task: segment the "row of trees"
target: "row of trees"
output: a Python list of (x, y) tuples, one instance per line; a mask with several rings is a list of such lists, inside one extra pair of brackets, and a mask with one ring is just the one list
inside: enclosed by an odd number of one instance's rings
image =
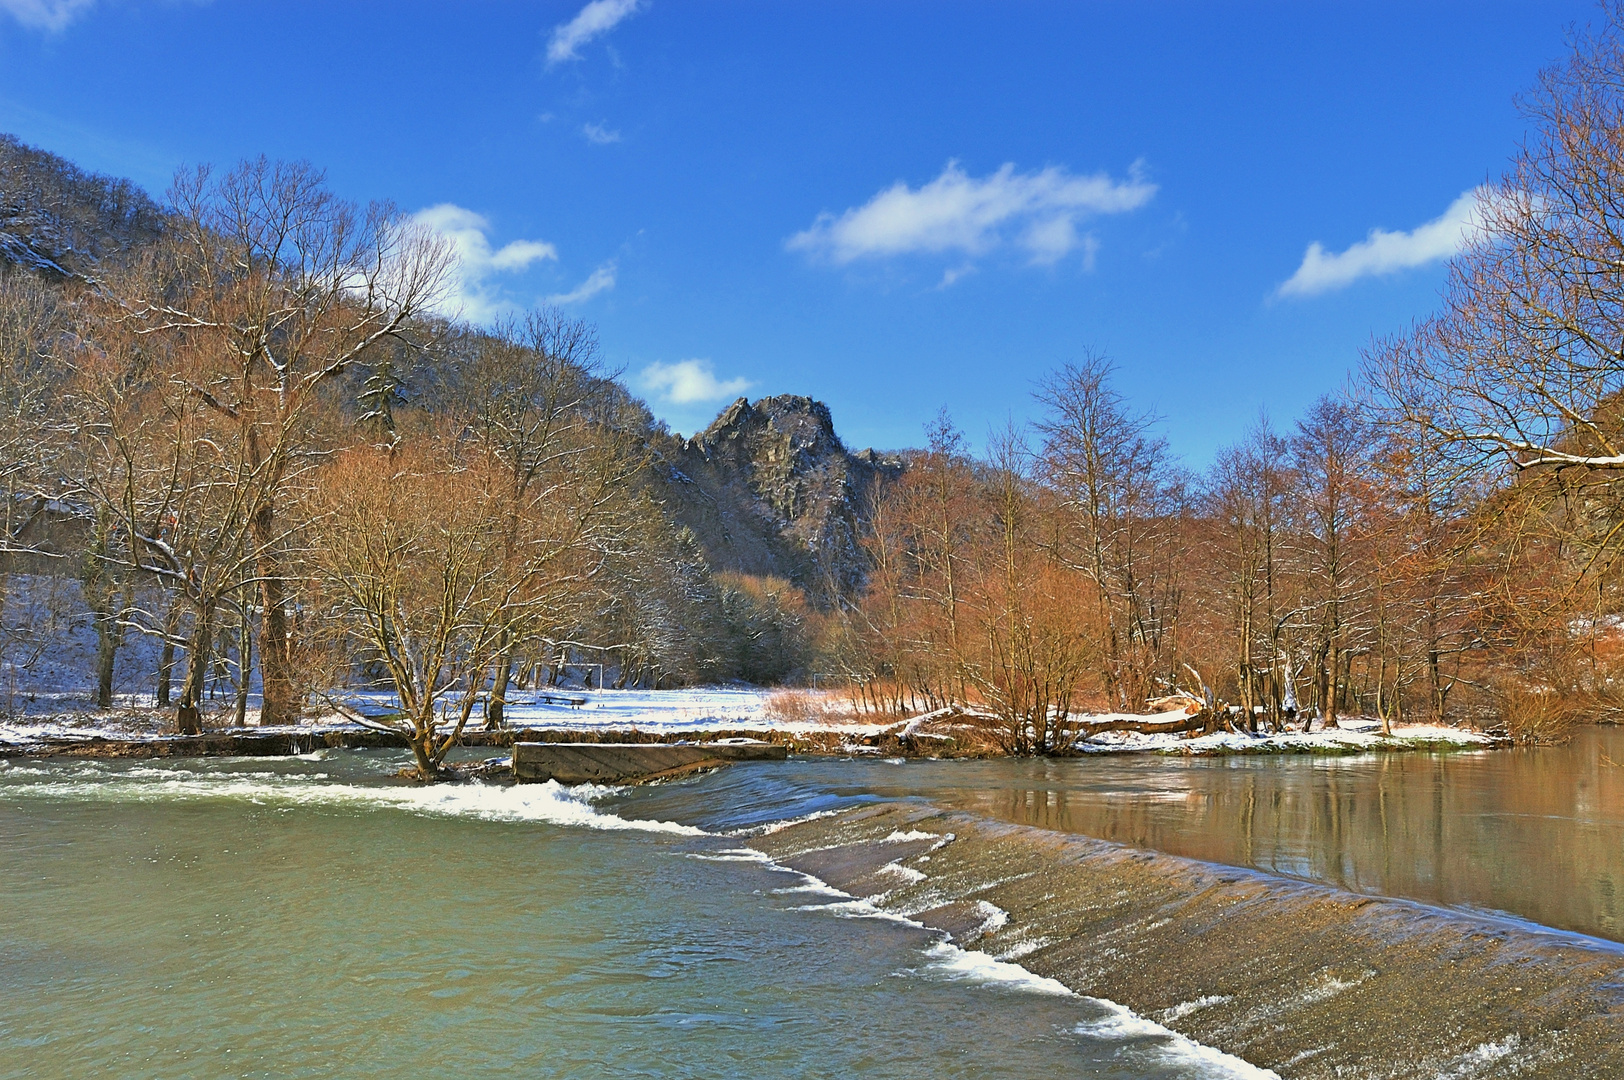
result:
[(1110, 362), (1089, 354), (1041, 384), (1035, 423), (995, 433), (979, 459), (944, 415), (901, 475), (868, 494), (866, 591), (815, 612), (788, 582), (713, 573), (695, 536), (672, 523), (649, 480), (659, 432), (645, 409), (600, 368), (591, 328), (544, 311), (485, 332), (436, 317), (455, 258), (447, 243), (389, 207), (340, 201), (309, 166), (251, 162), (221, 176), (202, 168), (179, 177), (164, 211), (109, 196), (107, 214), (141, 225), (84, 268), (45, 257), (0, 279), (0, 468), (8, 568), (26, 551), (77, 577), (98, 633), (99, 701), (109, 702), (115, 654), (131, 632), (162, 642), (158, 694), (187, 732), (201, 727), (206, 684), (231, 671), (241, 723), (257, 676), (266, 725), (294, 720), (314, 695), (364, 679), (393, 689), (422, 774), (429, 777), (469, 722), (502, 723), (511, 685), (588, 653), (630, 680), (785, 679), (808, 668), (849, 673), (869, 707), (901, 713), (958, 704), (987, 710), (1009, 750), (1036, 753), (1068, 747), (1080, 731), (1143, 721), (1083, 719), (1084, 710), (1136, 713), (1163, 694), (1195, 694), (1207, 723), (1276, 728), (1361, 711), (1384, 719), (1506, 715), (1530, 731), (1576, 709), (1611, 710), (1624, 528), (1624, 215), (1624, 7), (1609, 6), (1607, 27), (1544, 77), (1527, 106), (1535, 131), (1503, 181), (1484, 189), (1478, 234), (1451, 265), (1441, 313), (1370, 349), (1355, 392), (1323, 399), (1284, 431), (1264, 421), (1195, 475), (1112, 385)]
[(1075, 706), (1138, 711), (1149, 698), (1178, 689), (1203, 697), (1210, 717), (1254, 729), (1359, 711), (1382, 717), (1497, 718), (1536, 738), (1575, 715), (1614, 715), (1624, 547), (1624, 100), (1624, 5), (1606, 4), (1603, 30), (1575, 40), (1571, 59), (1545, 72), (1523, 105), (1534, 131), (1504, 178), (1481, 191), (1478, 228), (1449, 267), (1441, 312), (1370, 348), (1350, 393), (1320, 400), (1286, 432), (1263, 421), (1197, 476), (1173, 461), (1153, 425), (1110, 388), (1110, 363), (1094, 356), (1058, 371), (1038, 392), (1042, 414), (1029, 430), (996, 434), (984, 459), (973, 459), (944, 418), (907, 476), (881, 499), (875, 517), (873, 590), (846, 623), (844, 661), (875, 703), (893, 708), (971, 702), (992, 710), (1011, 749), (1055, 749), (1076, 735)]
[(1241, 442), (1222, 451), (1205, 475), (1191, 475), (1111, 386), (1109, 362), (1095, 356), (1054, 373), (1039, 394), (1045, 411), (1030, 431), (1008, 430), (993, 437), (986, 460), (974, 459), (944, 417), (904, 477), (879, 497), (870, 542), (875, 569), (869, 593), (847, 621), (846, 662), (894, 710), (974, 703), (997, 714), (1011, 750), (1052, 750), (1076, 738), (1081, 710), (1142, 713), (1148, 700), (1183, 690), (1236, 706), (1234, 723), (1254, 731), (1316, 716), (1333, 728), (1341, 711), (1441, 717), (1458, 685), (1480, 684), (1488, 578), (1469, 522), (1422, 485), (1410, 446), (1349, 401), (1325, 397), (1286, 434), (1262, 419)]
[(8, 567), (22, 554), (78, 577), (99, 638), (99, 700), (110, 704), (114, 656), (132, 632), (163, 643), (156, 693), (185, 734), (201, 730), (207, 686), (230, 670), (241, 724), (257, 682), (261, 725), (291, 723), (318, 696), (361, 679), (393, 689), (399, 714), (381, 722), (408, 735), (427, 778), (470, 721), (500, 726), (513, 683), (588, 655), (626, 680), (722, 678), (771, 666), (757, 639), (797, 628), (797, 599), (770, 582), (713, 576), (691, 534), (670, 522), (646, 482), (657, 429), (647, 411), (601, 370), (592, 328), (544, 310), (484, 332), (449, 324), (433, 314), (455, 265), (449, 245), (385, 205), (358, 207), (336, 198), (310, 166), (256, 161), (219, 176), (203, 168), (178, 179), (158, 239), (86, 276), (56, 281), (15, 269), (0, 280), (0, 383)]

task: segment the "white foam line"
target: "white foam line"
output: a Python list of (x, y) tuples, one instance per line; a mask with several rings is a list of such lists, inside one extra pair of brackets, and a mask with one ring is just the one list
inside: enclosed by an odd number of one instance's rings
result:
[(702, 829), (673, 822), (629, 819), (597, 810), (589, 803), (616, 790), (588, 785), (569, 790), (551, 780), (541, 784), (501, 786), (476, 783), (415, 786), (371, 786), (325, 783), (313, 776), (275, 776), (267, 774), (216, 774), (138, 767), (118, 774), (103, 770), (78, 773), (77, 779), (6, 786), (5, 795), (121, 802), (159, 802), (222, 799), (277, 806), (343, 806), (364, 809), (393, 809), (426, 816), (509, 822), (533, 822), (603, 830), (647, 832), (689, 836), (709, 835)]
[[(1159, 1051), (1172, 1064), (1197, 1064), (1214, 1076), (1242, 1080), (1281, 1080), (1278, 1074), (1191, 1039), (1107, 999), (1079, 995), (1059, 981), (1032, 972), (1018, 964), (999, 959), (978, 950), (966, 950), (955, 945), (944, 935), (924, 951), (931, 971), (950, 980), (1059, 997), (1073, 997), (1096, 1004), (1108, 1014), (1102, 1019), (1078, 1024), (1077, 1033), (1108, 1039), (1154, 1038), (1166, 1041)], [(853, 897), (811, 874), (785, 867), (764, 855), (768, 866), (800, 875), (811, 889), (847, 898), (833, 903), (798, 906), (795, 910), (825, 913), (844, 918), (883, 919), (938, 934), (944, 933), (905, 916), (881, 908), (869, 900)], [(983, 900), (982, 909), (994, 930), (1007, 921), (1007, 913)]]
[(1152, 1038), (1165, 1041), (1159, 1049), (1162, 1056), (1171, 1064), (1196, 1064), (1210, 1075), (1232, 1078), (1236, 1080), (1281, 1080), (1277, 1073), (1251, 1064), (1242, 1059), (1195, 1041), (1107, 999), (1087, 998), (1108, 1011), (1105, 1018), (1078, 1025), (1077, 1033), (1113, 1040)]
[(772, 834), (792, 826), (840, 814), (841, 810), (821, 810), (797, 817), (727, 831), (726, 835), (741, 837), (758, 837)]
[(913, 884), (927, 879), (927, 875), (916, 869), (905, 866), (898, 862), (885, 863), (876, 873), (892, 874), (908, 884)]
[(919, 830), (912, 830), (906, 831), (894, 830), (882, 839), (881, 843), (892, 843), (907, 842), (919, 840), (933, 840), (938, 838), (940, 834), (932, 833)]

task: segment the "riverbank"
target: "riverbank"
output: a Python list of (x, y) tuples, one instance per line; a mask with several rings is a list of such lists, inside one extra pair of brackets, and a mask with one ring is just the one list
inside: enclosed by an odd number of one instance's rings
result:
[[(746, 688), (704, 688), (673, 691), (572, 690), (516, 693), (502, 730), (468, 729), (461, 740), (468, 747), (508, 748), (514, 741), (573, 742), (670, 742), (746, 738), (766, 740), (800, 753), (917, 758), (1004, 757), (993, 732), (947, 711), (879, 723), (819, 707), (819, 697), (808, 692), (790, 692), (790, 710), (780, 704), (778, 693)], [(0, 720), (0, 755), (90, 757), (277, 756), (327, 748), (372, 749), (405, 746), (403, 738), (337, 714), (280, 727), (235, 726), (229, 711), (207, 715), (205, 735), (176, 736), (172, 711), (134, 706), (108, 710), (66, 710)], [(1076, 744), (1075, 753), (1161, 753), (1195, 755), (1308, 753), (1341, 754), (1386, 751), (1483, 749), (1506, 744), (1506, 740), (1475, 731), (1432, 725), (1400, 725), (1387, 737), (1376, 720), (1355, 717), (1334, 730), (1253, 735), (1225, 731), (1211, 734), (1104, 732)], [(392, 704), (381, 694), (355, 700), (355, 711), (384, 716)]]
[(749, 841), (754, 850), (854, 897), (851, 913), (901, 917), (951, 933), (957, 944), (1057, 981), (1080, 995), (1109, 999), (1186, 1036), (1292, 1080), (1330, 1080), (1335, 1077), (1535, 1077), (1624, 1076), (1624, 950), (1617, 945), (1504, 920), (1354, 893), (924, 806), (887, 804), (802, 822)]

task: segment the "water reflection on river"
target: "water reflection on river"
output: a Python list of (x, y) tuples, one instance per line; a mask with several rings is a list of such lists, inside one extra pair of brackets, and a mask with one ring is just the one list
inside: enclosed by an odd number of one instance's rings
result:
[[(1291, 755), (1208, 757), (1103, 755), (1061, 760), (898, 762), (802, 759), (769, 770), (737, 771), (708, 778), (707, 825), (723, 828), (731, 815), (771, 805), (782, 813), (818, 811), (861, 799), (910, 797), (1049, 829), (1073, 832), (1141, 848), (1324, 882), (1357, 891), (1504, 913), (1551, 927), (1624, 942), (1624, 729), (1588, 728), (1567, 746), (1438, 754), (1405, 752), (1338, 757)], [(657, 788), (627, 795), (642, 813), (680, 812)]]
[(1624, 765), (1624, 730), (1588, 729), (1566, 747), (1445, 754), (1399, 753), (1351, 757), (1255, 756), (1197, 759), (1096, 759), (1039, 765), (1026, 782), (956, 793), (951, 801), (1005, 819), (1203, 859), (1327, 882), (1358, 891), (1507, 912), (1544, 925), (1624, 941)]

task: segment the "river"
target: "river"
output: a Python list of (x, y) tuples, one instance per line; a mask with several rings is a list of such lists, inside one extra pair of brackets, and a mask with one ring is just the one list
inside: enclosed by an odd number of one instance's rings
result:
[(1104, 757), (1052, 762), (909, 762), (815, 759), (739, 767), (679, 783), (619, 792), (564, 792), (551, 785), (407, 787), (392, 780), (397, 754), (332, 751), (294, 759), (0, 763), (0, 1077), (379, 1077), (554, 1076), (1215, 1077), (1257, 1073), (1135, 1017), (979, 956), (942, 948), (932, 932), (864, 914), (739, 849), (740, 835), (770, 822), (880, 799), (920, 799), (1016, 821), (1417, 900), (1487, 910), (1569, 931), (1617, 940), (1615, 890), (1624, 870), (1624, 738), (1603, 729), (1560, 749), (1465, 754), (1197, 759)]

